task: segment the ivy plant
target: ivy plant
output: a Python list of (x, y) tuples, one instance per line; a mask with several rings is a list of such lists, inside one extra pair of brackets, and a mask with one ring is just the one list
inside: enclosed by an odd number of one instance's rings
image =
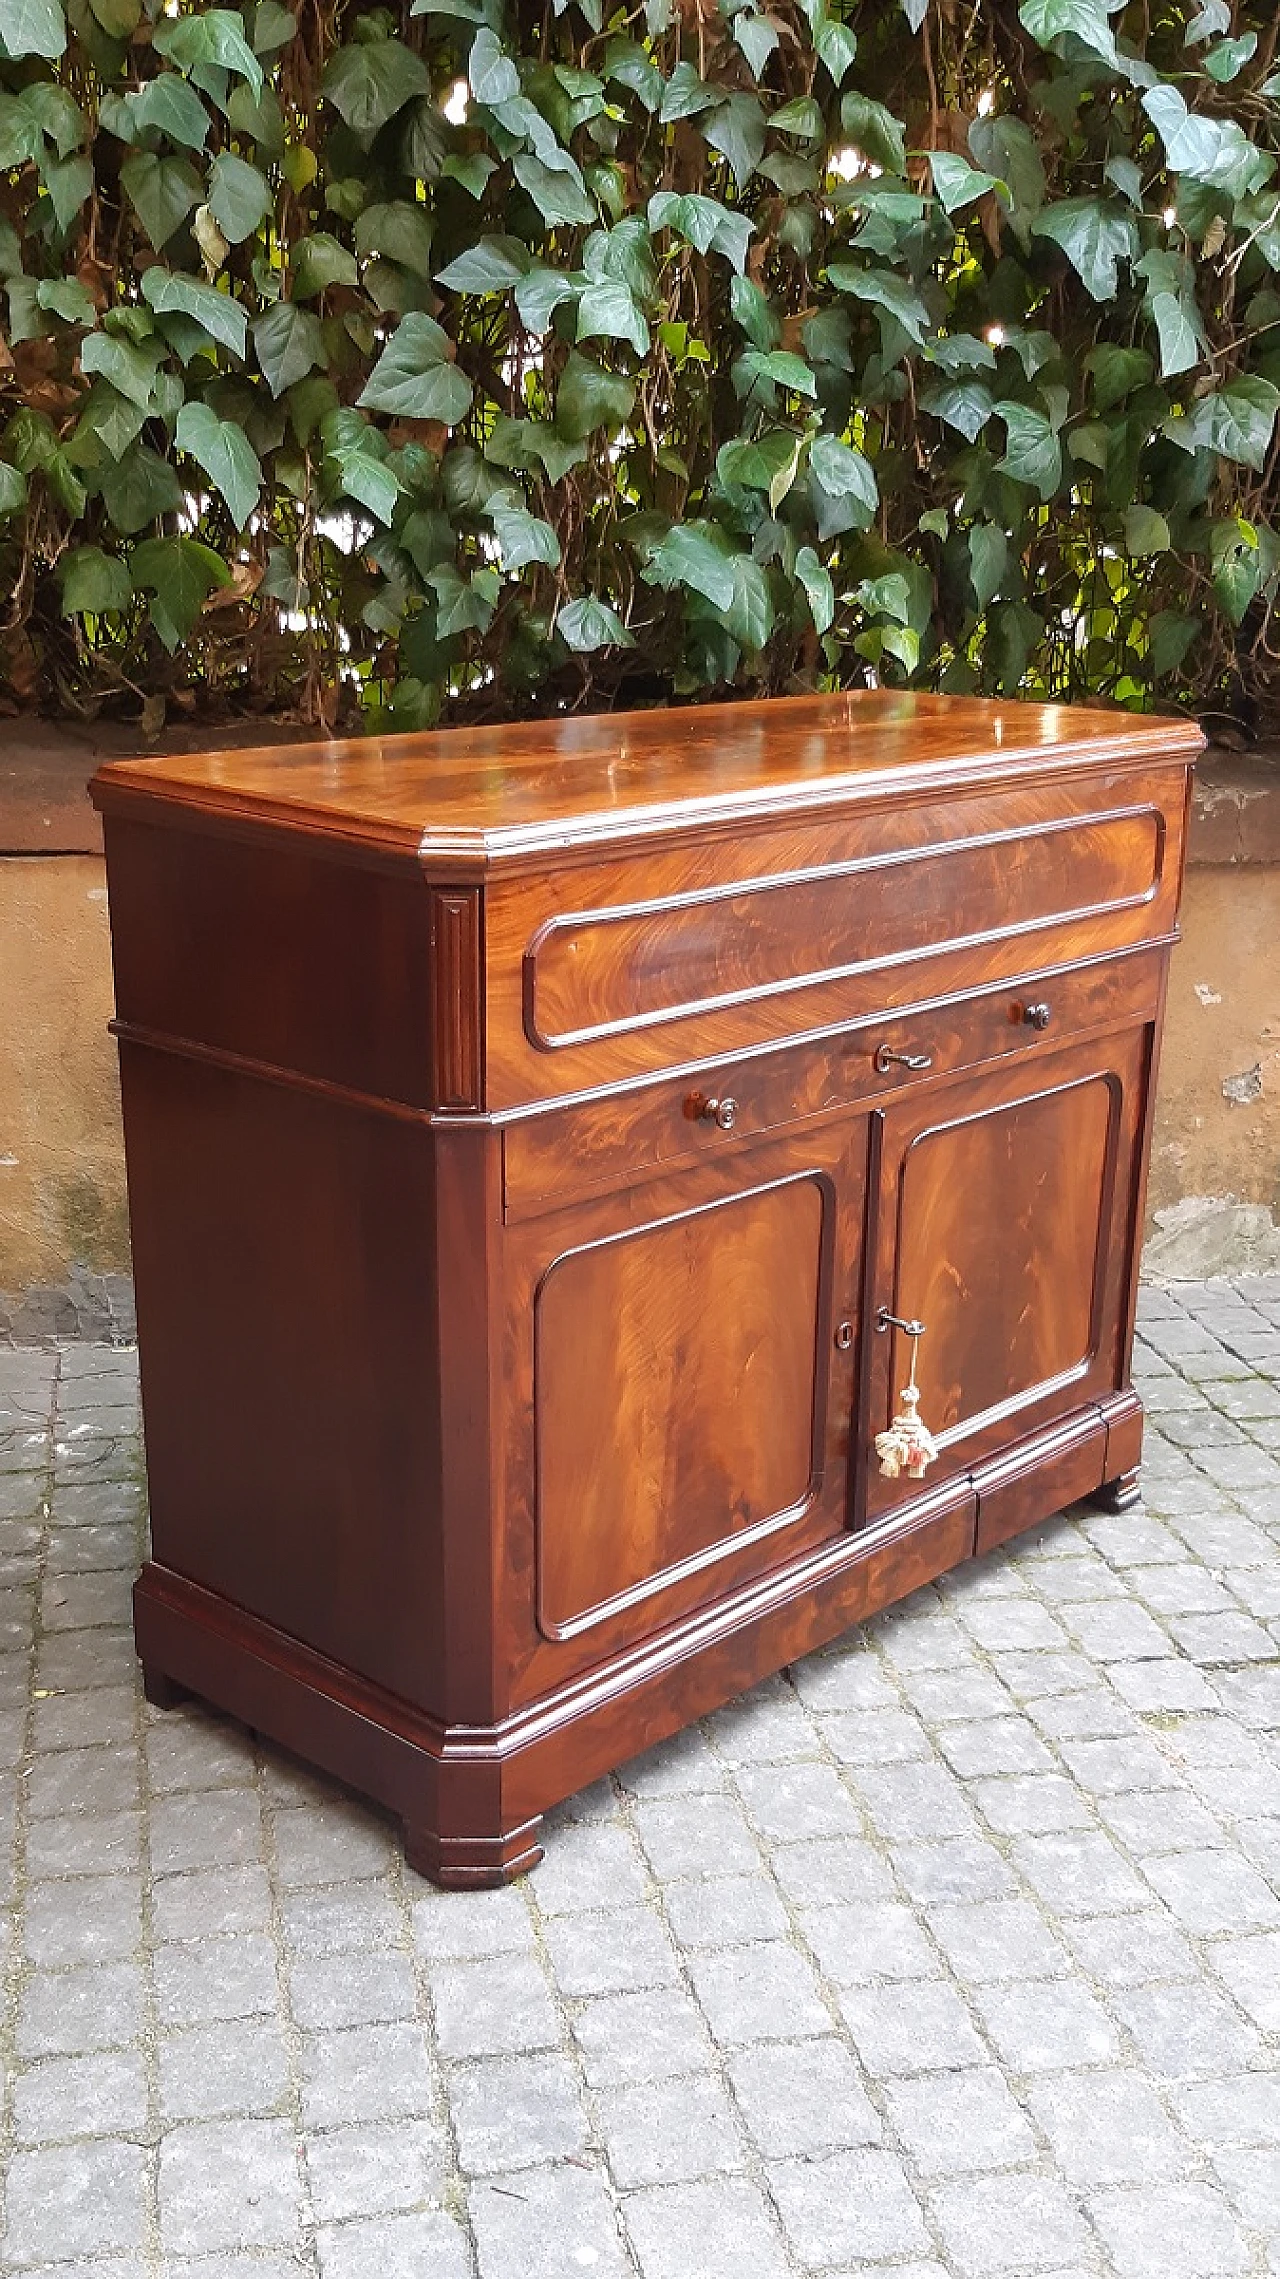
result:
[(0, 539), (7, 601), (0, 633), (0, 703), (79, 713), (217, 709), (379, 725), (863, 683), (1265, 711), (1273, 679), (1280, 331), (1280, 75), (1275, 8), (1216, 0), (636, 0), (405, 0), (399, 11), (306, 0), (195, 8), (176, 0), (0, 0)]

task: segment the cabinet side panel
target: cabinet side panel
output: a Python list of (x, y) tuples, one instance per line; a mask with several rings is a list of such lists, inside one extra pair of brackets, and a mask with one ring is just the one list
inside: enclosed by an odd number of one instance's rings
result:
[(333, 862), (311, 852), (304, 839), (271, 847), (108, 816), (105, 825), (118, 1017), (127, 1025), (213, 1047), (412, 1105), (431, 1105), (433, 1046), (429, 896), (417, 871), (402, 877)]
[(438, 1357), (434, 1305), (434, 1143), (429, 1128), (126, 1042), (121, 1057), (154, 1559), (423, 1707), (435, 1707), (443, 1654), (440, 1582)]

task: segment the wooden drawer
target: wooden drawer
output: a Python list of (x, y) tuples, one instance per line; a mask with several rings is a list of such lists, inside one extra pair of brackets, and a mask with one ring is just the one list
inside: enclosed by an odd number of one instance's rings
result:
[[(1070, 969), (1038, 973), (975, 994), (915, 1005), (803, 1046), (748, 1054), (654, 1085), (512, 1121), (503, 1135), (506, 1218), (525, 1218), (569, 1198), (608, 1190), (646, 1171), (672, 1170), (731, 1144), (863, 1102), (885, 1099), (949, 1073), (1036, 1050), (1040, 1044), (1142, 1020), (1155, 1014), (1159, 992), (1161, 952), (1143, 951)], [(708, 1102), (733, 1103), (728, 1127), (706, 1112)], [(1047, 1010), (1044, 1028), (1026, 1016)]]
[(567, 865), (540, 879), (503, 882), (486, 896), (487, 1106), (496, 1110), (881, 1016), (908, 1005), (1171, 936), (1175, 926), (1185, 783), (1182, 768), (1009, 791), (997, 799), (955, 798), (872, 818), (761, 832), (684, 847), (678, 860)]

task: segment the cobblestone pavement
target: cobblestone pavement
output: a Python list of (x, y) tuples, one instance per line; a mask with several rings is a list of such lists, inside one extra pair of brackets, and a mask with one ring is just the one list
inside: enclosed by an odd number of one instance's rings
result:
[(405, 1870), (382, 1818), (210, 1716), (143, 1706), (125, 1623), (141, 1528), (133, 1354), (106, 1346), (0, 1354), (0, 1691), (5, 1859), (13, 1861), (3, 2025), (6, 2272), (36, 2279), (736, 2279), (854, 2271), (901, 2279), (1280, 2274), (1280, 1276), (1147, 1293), (1139, 1364), (1151, 1411), (1143, 1509), (1118, 1518), (1077, 1513), (953, 1577), (576, 1799), (550, 1822), (546, 1863), (527, 1884), (493, 1894), (440, 1895)]

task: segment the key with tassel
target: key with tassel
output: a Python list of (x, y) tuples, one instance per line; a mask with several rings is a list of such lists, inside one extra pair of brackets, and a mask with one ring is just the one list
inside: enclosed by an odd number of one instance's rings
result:
[(892, 1479), (905, 1476), (911, 1479), (921, 1479), (938, 1454), (937, 1444), (918, 1413), (920, 1397), (916, 1373), (919, 1340), (927, 1328), (923, 1322), (894, 1316), (882, 1305), (877, 1318), (877, 1327), (882, 1333), (894, 1327), (911, 1339), (909, 1380), (901, 1393), (901, 1407), (895, 1414), (889, 1428), (875, 1436), (875, 1447), (881, 1476)]

